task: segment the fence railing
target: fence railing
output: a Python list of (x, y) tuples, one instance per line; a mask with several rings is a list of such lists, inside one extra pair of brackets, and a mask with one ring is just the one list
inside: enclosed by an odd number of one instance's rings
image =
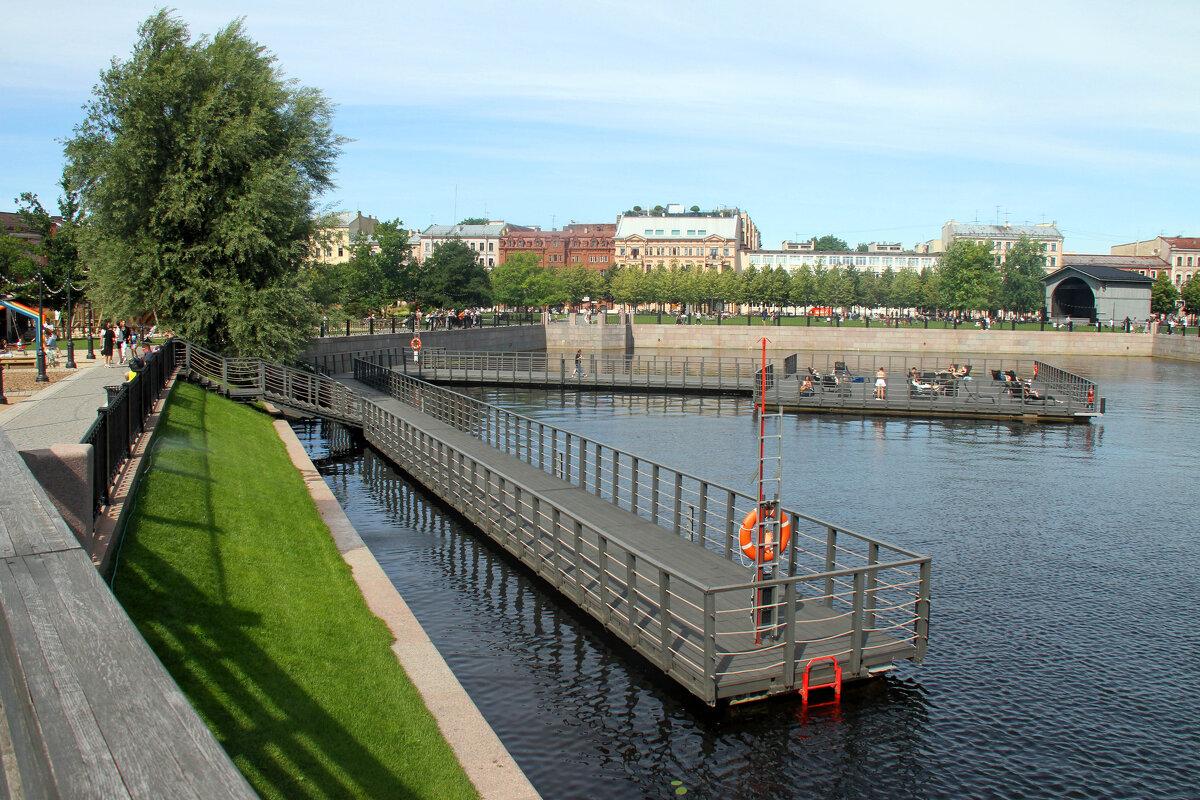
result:
[(405, 373), (432, 380), (452, 380), (456, 377), (515, 381), (519, 380), (575, 383), (581, 379), (588, 385), (655, 388), (654, 379), (676, 379), (706, 390), (749, 388), (761, 366), (760, 361), (752, 358), (674, 355), (596, 354), (581, 355), (578, 363), (570, 353), (457, 351), (425, 349), (415, 358), (411, 352), (385, 353), (375, 356), (366, 356), (366, 360), (396, 368)]
[(99, 409), (95, 420), (81, 439), (81, 443), (93, 445), (94, 451), (92, 473), (93, 499), (93, 516), (98, 515), (101, 509), (110, 503), (110, 492), (115, 480), (131, 454), (139, 436), (143, 433), (146, 420), (166, 385), (175, 365), (175, 350), (180, 343), (176, 340), (169, 340), (150, 354), (142, 368), (133, 379), (119, 386), (106, 387), (109, 392), (107, 405)]
[[(401, 333), (418, 330), (418, 323), (415, 316), (350, 319), (339, 321), (322, 320), (316, 332), (319, 337), (385, 334)], [(469, 327), (504, 327), (518, 325), (539, 325), (543, 323), (540, 314), (532, 312), (507, 312), (499, 311), (481, 313), (476, 321), (468, 323), (456, 315), (445, 314), (423, 316), (419, 324), (419, 331), (454, 329)]]
[[(602, 530), (564, 543), (559, 528), (583, 524), (555, 499), (528, 487), (517, 490), (506, 511), (530, 522), (514, 534), (546, 568), (582, 560), (596, 572), (596, 583), (587, 587), (595, 615), (625, 615), (627, 640), (674, 637), (702, 672), (720, 681), (780, 680), (792, 686), (797, 643), (816, 643), (820, 636), (807, 637), (800, 626), (813, 621), (797, 612), (801, 606), (824, 608), (823, 628), (840, 620), (846, 629), (829, 646), (859, 675), (873, 648), (907, 645), (916, 662), (924, 657), (928, 633), (930, 587), (928, 558), (787, 507), (782, 509), (792, 524), (792, 538), (776, 561), (771, 581), (701, 587), (673, 566), (630, 547), (617, 548)], [(381, 365), (358, 359), (355, 363), (355, 378), (446, 424), (747, 569), (753, 564), (742, 552), (737, 537), (741, 521), (759, 506), (752, 496), (637, 455), (430, 384)], [(753, 645), (751, 589), (770, 589), (771, 625), (765, 646)], [(367, 402), (364, 425), (403, 439), (400, 421)], [(646, 605), (665, 598), (681, 612), (657, 620), (627, 598), (644, 596)], [(467, 454), (442, 453), (440, 448), (423, 469), (436, 473)], [(457, 476), (445, 478), (450, 494), (475, 491)], [(514, 487), (501, 485), (492, 489), (513, 495)], [(547, 514), (557, 521), (546, 527)], [(566, 580), (566, 571), (552, 580)]]
[(197, 345), (182, 341), (177, 344), (177, 363), (188, 375), (208, 382), (221, 393), (231, 397), (258, 397), (354, 425), (361, 425), (361, 399), (347, 387), (328, 377), (259, 358), (229, 358)]

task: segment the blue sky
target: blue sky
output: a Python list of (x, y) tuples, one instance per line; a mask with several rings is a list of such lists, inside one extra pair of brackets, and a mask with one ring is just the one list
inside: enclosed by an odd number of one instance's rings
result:
[[(425, 226), (477, 215), (548, 228), (575, 221), (610, 221), (632, 205), (738, 206), (752, 214), (769, 248), (791, 238), (832, 233), (850, 241), (900, 241), (907, 245), (937, 237), (944, 221), (1058, 222), (1071, 252), (1107, 252), (1110, 245), (1158, 235), (1200, 235), (1200, 46), (1200, 4), (1188, 2), (830, 3), (787, 2), (555, 2), (325, 3), (210, 0), (174, 6), (195, 36), (210, 34), (242, 15), (248, 33), (275, 54), (284, 73), (322, 91), (337, 104), (336, 131), (349, 138), (327, 206)], [(8, 36), (0, 58), (0, 209), (13, 209), (17, 193), (32, 189), (52, 206), (62, 162), (61, 148), (108, 59), (129, 55), (138, 25), (155, 6), (122, 0), (41, 7), (4, 0)]]

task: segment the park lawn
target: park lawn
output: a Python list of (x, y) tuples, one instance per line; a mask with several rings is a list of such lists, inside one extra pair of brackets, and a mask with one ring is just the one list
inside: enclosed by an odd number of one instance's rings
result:
[(142, 480), (114, 579), (114, 592), (139, 629), (253, 787), (263, 797), (475, 798), (476, 792), (390, 648), (393, 637), (383, 622), (372, 615), (267, 415), (181, 382), (173, 390), (159, 425), (149, 469)]

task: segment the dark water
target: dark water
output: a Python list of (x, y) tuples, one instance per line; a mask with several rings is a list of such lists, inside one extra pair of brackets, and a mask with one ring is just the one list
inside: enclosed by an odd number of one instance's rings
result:
[[(1099, 381), (1110, 413), (1095, 425), (1063, 427), (817, 417), (787, 417), (786, 503), (933, 557), (934, 598), (929, 655), (923, 666), (902, 665), (888, 677), (849, 688), (839, 707), (804, 708), (788, 699), (710, 712), (655, 674), (369, 452), (321, 462), (323, 472), (347, 513), (499, 736), (545, 798), (674, 798), (678, 780), (693, 798), (975, 798), (1200, 798), (1200, 528), (1195, 499), (1200, 477), (1200, 365), (1133, 359), (1060, 362)], [(754, 426), (746, 401), (483, 390), (476, 393), (510, 408), (747, 491), (754, 466)], [(318, 425), (297, 430), (317, 458), (329, 452)]]

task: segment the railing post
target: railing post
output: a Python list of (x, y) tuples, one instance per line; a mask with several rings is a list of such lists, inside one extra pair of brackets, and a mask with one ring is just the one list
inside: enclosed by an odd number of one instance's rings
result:
[(796, 581), (792, 580), (784, 584), (784, 652), (783, 681), (785, 686), (789, 688), (795, 687), (796, 615)]
[(669, 625), (670, 615), (670, 576), (663, 568), (658, 569), (659, 599), (660, 645), (660, 657), (662, 661), (662, 668), (669, 672), (673, 662), (669, 639), (670, 633)]
[(681, 531), (682, 515), (682, 476), (679, 472), (675, 472), (673, 500), (673, 530), (676, 535), (680, 535)]
[(854, 573), (854, 593), (852, 605), (853, 609), (851, 619), (851, 650), (849, 660), (849, 671), (852, 676), (858, 677), (862, 671), (863, 650), (866, 634), (864, 628), (864, 615), (865, 573), (860, 570)]
[(660, 466), (656, 463), (652, 465), (651, 480), (651, 489), (650, 504), (651, 520), (655, 525), (659, 524), (660, 515), (659, 514), (659, 486)]
[(918, 596), (915, 608), (916, 619), (914, 644), (915, 648), (914, 662), (918, 664), (922, 663), (927, 647), (930, 609), (930, 561), (926, 560), (920, 565)]
[(711, 703), (715, 702), (717, 695), (716, 654), (716, 621), (715, 594), (710, 590), (705, 590), (703, 601), (703, 621), (704, 661), (703, 668), (709, 684), (705, 689), (705, 699)]
[(727, 496), (725, 520), (725, 538), (724, 555), (727, 560), (732, 560), (733, 556), (734, 542), (735, 508), (735, 496), (732, 490), (727, 490)]
[(611, 617), (611, 607), (608, 601), (609, 584), (608, 565), (608, 539), (598, 531), (598, 561), (599, 597), (601, 605), (600, 614), (602, 623), (607, 626)]
[[(832, 572), (836, 566), (836, 547), (837, 529), (832, 526), (827, 526), (827, 534), (825, 568), (825, 572)], [(833, 608), (834, 579), (832, 577), (827, 577), (824, 582), (825, 606)]]
[(637, 623), (636, 558), (635, 553), (626, 549), (625, 554), (626, 609), (629, 628), (631, 646), (636, 647), (640, 639)]

